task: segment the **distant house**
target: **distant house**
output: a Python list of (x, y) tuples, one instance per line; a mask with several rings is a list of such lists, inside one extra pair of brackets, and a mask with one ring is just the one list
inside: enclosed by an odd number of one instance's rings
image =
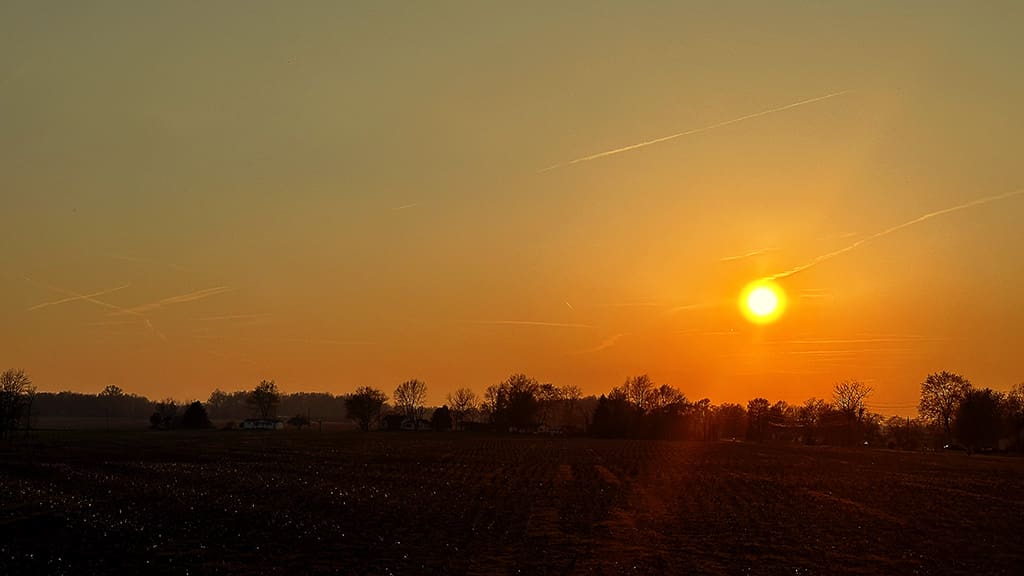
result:
[(260, 430), (278, 430), (284, 428), (284, 422), (280, 420), (276, 419), (250, 418), (242, 421), (239, 425), (239, 429)]

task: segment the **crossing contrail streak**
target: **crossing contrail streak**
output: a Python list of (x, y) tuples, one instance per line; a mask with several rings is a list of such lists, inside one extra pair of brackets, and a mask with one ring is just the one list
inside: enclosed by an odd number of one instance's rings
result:
[(72, 296), (58, 300), (41, 303), (33, 306), (27, 309), (28, 311), (32, 311), (56, 305), (77, 301), (87, 301), (91, 298), (94, 298), (130, 287), (130, 283), (120, 286), (89, 294)]
[(774, 113), (780, 112), (801, 106), (843, 95), (851, 91), (849, 89), (803, 100), (779, 107), (773, 108), (704, 126), (688, 130), (646, 141), (594, 154), (582, 157), (563, 163), (556, 164), (543, 169), (537, 173), (542, 173), (584, 162), (638, 149), (678, 138), (684, 136), (691, 135), (711, 130)]
[(892, 233), (935, 217), (1024, 194), (1024, 189), (1019, 189), (1014, 191), (992, 196), (985, 197), (969, 202), (924, 214), (906, 222), (888, 228), (865, 237), (847, 246), (819, 256), (800, 266), (766, 277), (766, 279), (776, 280), (788, 277), (808, 269), (816, 265), (853, 250), (864, 244)]

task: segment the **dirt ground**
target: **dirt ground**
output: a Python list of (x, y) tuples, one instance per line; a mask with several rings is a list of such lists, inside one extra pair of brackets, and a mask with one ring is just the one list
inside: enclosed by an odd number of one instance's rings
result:
[(704, 443), (476, 436), (450, 433), (184, 432), (137, 431), (41, 433), (33, 440), (0, 445), (0, 574), (784, 574), (1024, 574), (1024, 458), (784, 446), (726, 442)]

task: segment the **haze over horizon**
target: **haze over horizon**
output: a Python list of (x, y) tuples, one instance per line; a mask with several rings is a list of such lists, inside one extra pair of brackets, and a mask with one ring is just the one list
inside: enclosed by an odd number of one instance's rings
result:
[[(835, 381), (857, 378), (875, 388), (868, 406), (885, 414), (913, 415), (925, 374), (948, 369), (999, 391), (1023, 380), (1024, 184), (1019, 141), (1024, 122), (1020, 3), (866, 2), (848, 6), (723, 2), (430, 4), (229, 2), (209, 4), (113, 2), (52, 5), (11, 1), (0, 5), (0, 166), (5, 224), (0, 230), (0, 368), (24, 368), (41, 390), (97, 392), (110, 383), (144, 396), (206, 399), (212, 389), (239, 390), (273, 378), (284, 391), (348, 392), (364, 384), (388, 391), (410, 377), (426, 381), (431, 405), (462, 385), (480, 392), (515, 372), (600, 395), (640, 372), (716, 403), (828, 397)], [(736, 304), (744, 285), (772, 277), (789, 297), (786, 311), (773, 323), (750, 324)]]

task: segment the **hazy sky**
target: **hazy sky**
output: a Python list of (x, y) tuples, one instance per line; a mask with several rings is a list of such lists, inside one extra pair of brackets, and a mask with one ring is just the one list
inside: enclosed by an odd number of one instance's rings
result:
[[(911, 413), (922, 378), (931, 370), (958, 370), (979, 385), (1003, 389), (1023, 379), (1024, 194), (1006, 197), (902, 227), (780, 280), (791, 304), (778, 323), (749, 325), (735, 304), (746, 282), (792, 269), (925, 214), (1022, 189), (1024, 6), (1021, 2), (563, 2), (6, 2), (0, 3), (0, 367), (24, 367), (42, 390), (98, 391), (110, 383), (147, 396), (205, 399), (214, 387), (235, 391), (272, 377), (285, 390), (349, 391), (364, 383), (390, 391), (405, 378), (425, 379), (433, 403), (460, 385), (481, 390), (515, 372), (600, 394), (638, 372), (714, 402), (825, 397), (836, 380), (856, 377), (876, 388), (870, 406), (885, 413)], [(707, 126), (713, 127), (652, 145), (567, 165), (572, 160)], [(829, 98), (741, 120), (749, 115), (844, 91)]]

